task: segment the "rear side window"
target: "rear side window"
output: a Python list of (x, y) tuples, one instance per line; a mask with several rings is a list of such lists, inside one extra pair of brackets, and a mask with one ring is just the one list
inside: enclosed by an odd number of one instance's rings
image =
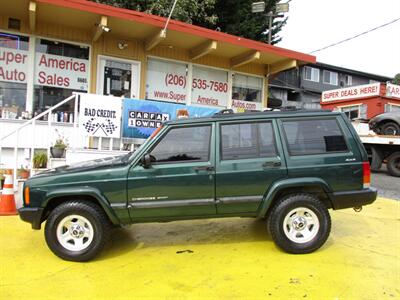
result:
[(243, 159), (265, 157), (272, 157), (277, 155), (272, 125), (270, 122), (264, 122), (262, 123), (252, 123), (230, 124), (221, 125), (221, 152), (222, 160), (226, 160)]
[(300, 155), (319, 154), (335, 152), (343, 152), (348, 151), (348, 148), (341, 130), (338, 123), (335, 119), (325, 119), (317, 120), (312, 120), (283, 121), (283, 125), (290, 155)]
[(167, 133), (153, 149), (150, 153), (152, 161), (156, 163), (181, 162), (188, 161), (208, 161), (209, 159), (210, 142), (211, 132), (211, 126), (206, 126), (178, 128), (173, 128), (167, 132)]

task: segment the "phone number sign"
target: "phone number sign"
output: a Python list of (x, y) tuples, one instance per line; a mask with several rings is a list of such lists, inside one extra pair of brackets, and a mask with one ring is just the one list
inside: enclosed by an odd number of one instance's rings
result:
[(197, 66), (193, 66), (192, 94), (191, 98), (191, 104), (222, 107), (226, 107), (229, 98), (228, 91), (228, 73), (227, 71), (205, 68)]
[(187, 95), (187, 65), (185, 64), (165, 61), (153, 59), (149, 59), (148, 62), (147, 81), (146, 90), (146, 99), (164, 101), (178, 103), (186, 103)]

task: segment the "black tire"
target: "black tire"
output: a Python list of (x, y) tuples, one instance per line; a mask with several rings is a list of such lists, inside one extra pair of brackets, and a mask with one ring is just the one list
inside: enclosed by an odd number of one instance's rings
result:
[(387, 122), (381, 126), (381, 131), (383, 135), (400, 135), (400, 126), (394, 122)]
[[(104, 212), (98, 205), (89, 201), (81, 201), (78, 200), (65, 202), (56, 207), (50, 214), (45, 225), (45, 238), (48, 246), (54, 254), (61, 258), (66, 260), (79, 262), (88, 261), (92, 259), (101, 251), (108, 240), (111, 227), (111, 224)], [(63, 242), (68, 246), (63, 246), (58, 237), (57, 230), (65, 231), (64, 233), (71, 236), (69, 240)], [(69, 249), (65, 247), (80, 247), (75, 245), (75, 240), (82, 239), (82, 244), (86, 243), (83, 249)], [(72, 217), (71, 225), (68, 231), (66, 226), (61, 226), (60, 222)], [(90, 238), (77, 236), (72, 238), (72, 232), (83, 235), (86, 227), (86, 232), (90, 232)], [(75, 215), (79, 218), (74, 218)]]
[(390, 155), (387, 160), (387, 167), (389, 174), (396, 177), (400, 177), (400, 152), (395, 152)]
[[(314, 196), (310, 194), (292, 194), (284, 197), (273, 207), (268, 219), (268, 227), (272, 238), (278, 247), (289, 253), (298, 254), (310, 253), (320, 248), (326, 241), (330, 233), (331, 225), (331, 221), (329, 213), (325, 205)], [(297, 241), (290, 239), (285, 231), (290, 227), (290, 225), (284, 226), (286, 216), (289, 220), (289, 214), (295, 217), (292, 213), (294, 210), (299, 211), (304, 210), (303, 219), (300, 218), (300, 223), (298, 217), (292, 219), (291, 227), (295, 221), (303, 231), (295, 231), (297, 236), (291, 237)], [(318, 219), (319, 227), (313, 227), (317, 224), (311, 225), (307, 224), (307, 220), (304, 224), (304, 217), (315, 219)], [(310, 234), (310, 240), (307, 240), (304, 235), (310, 231), (314, 234)], [(301, 240), (303, 234), (304, 239), (302, 242)]]

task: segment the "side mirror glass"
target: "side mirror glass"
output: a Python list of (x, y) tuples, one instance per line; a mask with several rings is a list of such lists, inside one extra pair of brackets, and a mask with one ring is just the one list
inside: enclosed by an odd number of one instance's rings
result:
[(142, 166), (145, 168), (149, 168), (151, 165), (151, 158), (150, 154), (146, 154), (142, 157), (141, 162)]

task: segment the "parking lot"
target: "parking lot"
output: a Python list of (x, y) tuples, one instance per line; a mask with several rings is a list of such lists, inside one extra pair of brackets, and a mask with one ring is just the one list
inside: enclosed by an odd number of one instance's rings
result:
[(387, 173), (385, 164), (380, 171), (372, 173), (371, 182), (372, 186), (376, 187), (378, 190), (378, 195), (386, 198), (400, 200), (400, 185), (399, 183), (400, 179), (397, 177), (391, 176)]
[(317, 252), (306, 255), (291, 255), (278, 250), (267, 233), (264, 222), (260, 220), (235, 218), (231, 219), (186, 221), (168, 223), (140, 224), (116, 230), (110, 243), (98, 258), (88, 263), (74, 263), (61, 260), (50, 252), (44, 241), (43, 231), (31, 231), (29, 224), (21, 222), (17, 216), (0, 218), (0, 294), (2, 299), (143, 299), (357, 299), (395, 299), (400, 297), (400, 222), (399, 202), (380, 198), (373, 205), (367, 206), (359, 214), (352, 210), (332, 211), (332, 232), (326, 244)]

